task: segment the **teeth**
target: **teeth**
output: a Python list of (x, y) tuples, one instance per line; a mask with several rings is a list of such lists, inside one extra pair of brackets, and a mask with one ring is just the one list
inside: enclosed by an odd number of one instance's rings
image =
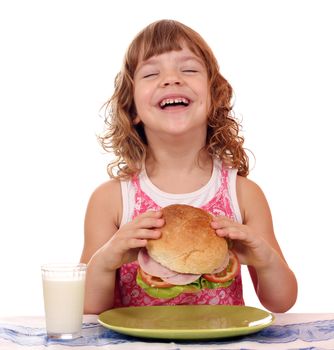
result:
[(168, 105), (177, 104), (183, 103), (183, 104), (187, 105), (189, 104), (189, 100), (185, 98), (181, 97), (180, 98), (166, 99), (162, 100), (160, 103), (160, 107), (164, 107)]

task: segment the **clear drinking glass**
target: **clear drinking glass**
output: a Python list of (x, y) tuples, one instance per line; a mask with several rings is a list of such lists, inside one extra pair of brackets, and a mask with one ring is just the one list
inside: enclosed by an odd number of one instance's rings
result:
[(46, 264), (41, 266), (42, 276), (45, 314), (47, 337), (61, 339), (71, 339), (79, 337), (81, 333), (83, 315), (84, 299), (86, 264), (78, 263), (72, 264)]

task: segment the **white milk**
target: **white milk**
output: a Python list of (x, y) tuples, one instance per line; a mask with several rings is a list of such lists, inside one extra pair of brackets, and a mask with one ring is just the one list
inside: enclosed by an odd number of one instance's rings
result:
[(82, 320), (84, 299), (85, 277), (83, 276), (74, 280), (68, 279), (59, 280), (54, 278), (43, 278), (43, 288), (46, 323), (47, 334), (71, 334), (80, 333), (82, 324)]

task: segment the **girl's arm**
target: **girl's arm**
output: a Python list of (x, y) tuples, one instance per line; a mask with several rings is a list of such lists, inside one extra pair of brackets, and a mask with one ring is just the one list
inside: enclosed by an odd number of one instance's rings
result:
[(155, 239), (160, 237), (159, 227), (163, 225), (164, 221), (161, 217), (161, 212), (147, 212), (138, 216), (132, 221), (120, 227), (122, 212), (122, 205), (120, 183), (112, 179), (98, 188), (92, 195), (88, 204), (85, 220), (85, 241), (81, 261), (88, 264), (86, 279), (85, 300), (84, 313), (90, 313), (97, 314), (113, 307), (116, 271), (121, 265), (137, 260), (138, 250), (146, 245), (148, 239)]
[(262, 191), (255, 183), (248, 179), (238, 176), (237, 181), (237, 194), (240, 207), (243, 218), (243, 224), (239, 224), (227, 218), (216, 218), (212, 226), (217, 229), (217, 234), (221, 236), (230, 237), (234, 242), (234, 248), (238, 255), (241, 263), (248, 265), (255, 290), (262, 305), (272, 312), (284, 312), (290, 309), (295, 303), (297, 296), (297, 282), (294, 274), (290, 269), (285, 260), (274, 233), (272, 219), (269, 207), (265, 197)]
[(88, 313), (97, 314), (112, 307), (113, 301), (116, 269), (106, 263), (106, 259), (103, 246), (107, 243), (117, 230), (119, 225), (122, 211), (121, 192), (119, 182), (113, 181), (108, 181), (96, 189), (93, 193), (88, 203), (84, 225), (84, 245), (81, 257), (81, 262), (88, 264), (86, 278), (86, 283), (84, 313)]

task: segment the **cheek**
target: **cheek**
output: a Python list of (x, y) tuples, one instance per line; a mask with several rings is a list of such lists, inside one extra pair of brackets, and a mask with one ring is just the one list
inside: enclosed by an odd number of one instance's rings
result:
[(140, 95), (141, 94), (136, 93), (136, 91), (134, 91), (134, 102), (136, 114), (137, 118), (134, 119), (134, 122), (136, 122), (136, 120), (141, 113), (142, 107), (141, 105), (142, 99)]
[(209, 92), (205, 93), (204, 91), (203, 96), (203, 98), (201, 102), (202, 107), (204, 108), (206, 113), (208, 114), (211, 109), (211, 96)]
[(206, 107), (207, 112), (210, 108), (211, 104), (211, 96), (210, 87), (208, 81), (204, 80), (197, 82), (197, 93), (200, 97), (201, 95), (201, 104)]
[(142, 87), (139, 85), (134, 91), (134, 100), (137, 112), (138, 116), (139, 115), (142, 113), (143, 109), (147, 108), (149, 106), (151, 99), (151, 95), (150, 90), (146, 87)]

